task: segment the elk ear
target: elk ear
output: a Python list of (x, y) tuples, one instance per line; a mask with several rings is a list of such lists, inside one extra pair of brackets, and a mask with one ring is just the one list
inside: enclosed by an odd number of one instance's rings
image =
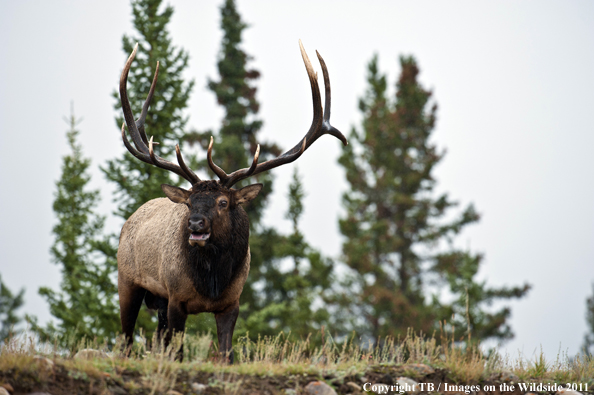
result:
[(161, 184), (161, 188), (165, 194), (172, 202), (177, 203), (186, 203), (191, 193), (190, 191), (177, 187), (166, 184)]
[(234, 192), (235, 196), (235, 200), (236, 204), (242, 204), (250, 201), (254, 199), (258, 194), (261, 190), (264, 184), (259, 183), (257, 184), (253, 184), (240, 189)]

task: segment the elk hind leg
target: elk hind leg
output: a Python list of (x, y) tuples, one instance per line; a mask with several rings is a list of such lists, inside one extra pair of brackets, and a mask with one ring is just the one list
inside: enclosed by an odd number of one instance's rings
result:
[(133, 342), (134, 330), (139, 311), (146, 293), (146, 289), (130, 284), (119, 282), (118, 286), (120, 309), (120, 316), (122, 328), (126, 341), (126, 355), (130, 354)]

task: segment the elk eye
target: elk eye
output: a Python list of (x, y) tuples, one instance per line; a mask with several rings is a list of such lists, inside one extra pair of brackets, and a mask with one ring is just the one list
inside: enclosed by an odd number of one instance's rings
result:
[(219, 206), (225, 208), (223, 207), (227, 207), (228, 203), (227, 200), (222, 200), (219, 202)]

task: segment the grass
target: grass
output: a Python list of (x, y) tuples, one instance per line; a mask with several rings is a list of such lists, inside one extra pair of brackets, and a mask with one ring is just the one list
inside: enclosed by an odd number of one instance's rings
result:
[[(459, 384), (477, 384), (490, 382), (502, 372), (514, 374), (520, 382), (551, 383), (575, 383), (588, 384), (590, 392), (594, 393), (594, 359), (590, 357), (560, 355), (553, 361), (547, 361), (542, 351), (532, 359), (503, 357), (496, 352), (487, 355), (471, 343), (457, 342), (443, 334), (440, 338), (420, 336), (410, 331), (403, 340), (383, 339), (378, 345), (364, 344), (353, 337), (338, 342), (328, 335), (322, 346), (314, 347), (309, 340), (294, 340), (283, 334), (273, 337), (266, 337), (253, 341), (246, 337), (238, 339), (234, 348), (236, 364), (228, 365), (219, 361), (216, 344), (211, 335), (186, 336), (184, 340), (184, 363), (174, 361), (174, 352), (182, 342), (181, 337), (174, 339), (172, 346), (166, 350), (142, 337), (136, 342), (131, 357), (125, 358), (118, 352), (109, 350), (106, 345), (84, 341), (69, 350), (60, 349), (54, 344), (38, 344), (32, 335), (22, 334), (6, 341), (0, 348), (0, 383), (9, 383), (18, 391), (47, 390), (52, 393), (115, 393), (148, 394), (164, 394), (173, 389), (182, 393), (192, 393), (191, 385), (196, 382), (208, 385), (208, 393), (245, 393), (266, 389), (271, 393), (282, 393), (287, 389), (300, 389), (312, 380), (323, 380), (338, 389), (346, 390), (348, 381), (361, 383), (363, 378), (371, 382), (381, 382), (387, 375), (394, 379), (400, 376), (412, 377), (419, 381), (442, 381)], [(77, 351), (88, 348), (104, 351), (108, 357), (87, 359), (73, 358)], [(434, 368), (436, 373), (427, 375), (411, 369), (411, 364), (423, 364)], [(123, 339), (119, 337), (113, 350), (121, 350)]]

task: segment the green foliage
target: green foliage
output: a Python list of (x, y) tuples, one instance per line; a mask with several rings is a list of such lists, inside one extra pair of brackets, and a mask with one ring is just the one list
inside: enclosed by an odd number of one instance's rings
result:
[[(302, 188), (296, 177), (290, 193), (291, 205), (288, 216), (294, 226), (294, 232), (289, 236), (280, 235), (275, 229), (262, 226), (261, 220), (268, 197), (272, 191), (273, 179), (271, 173), (262, 173), (255, 178), (264, 185), (257, 199), (245, 207), (250, 219), (250, 239), (251, 261), (250, 276), (242, 292), (240, 312), (235, 334), (236, 338), (248, 332), (254, 340), (259, 335), (275, 335), (279, 330), (290, 331), (295, 335), (306, 337), (310, 331), (319, 329), (328, 319), (328, 313), (321, 308), (313, 309), (314, 302), (319, 302), (324, 289), (330, 280), (332, 262), (306, 244), (302, 234), (298, 230), (298, 221), (302, 211)], [(259, 71), (247, 68), (250, 58), (241, 47), (242, 34), (247, 25), (241, 19), (233, 0), (226, 0), (221, 8), (221, 25), (223, 36), (218, 62), (219, 79), (208, 81), (208, 88), (216, 95), (217, 101), (226, 110), (221, 127), (217, 132), (210, 131), (189, 134), (187, 140), (192, 143), (198, 143), (206, 150), (212, 134), (214, 138), (213, 160), (228, 173), (249, 165), (259, 142), (261, 162), (280, 155), (280, 150), (276, 145), (259, 141), (258, 134), (263, 122), (257, 118), (259, 107), (256, 97), (257, 88), (252, 84), (260, 76)], [(190, 331), (201, 331), (214, 330), (212, 316), (204, 320), (191, 318), (188, 324)], [(201, 161), (202, 168), (207, 169), (206, 161)]]
[[(342, 299), (343, 306), (350, 306), (362, 319), (353, 319), (352, 326), (375, 339), (389, 335), (404, 337), (408, 328), (427, 333), (434, 331), (441, 320), (449, 320), (459, 335), (465, 334), (469, 325), (473, 338), (481, 340), (486, 338), (507, 339), (513, 335), (506, 321), (509, 315), (509, 309), (502, 309), (493, 314), (486, 313), (483, 308), (494, 300), (522, 297), (530, 286), (494, 289), (475, 280), (482, 256), (453, 248), (452, 241), (465, 226), (479, 221), (479, 215), (471, 204), (452, 220), (445, 221), (446, 214), (457, 205), (445, 194), (434, 197), (435, 181), (431, 172), (444, 156), (428, 141), (435, 126), (437, 105), (431, 103), (431, 92), (424, 89), (417, 81), (419, 70), (413, 57), (400, 57), (401, 71), (394, 100), (387, 97), (387, 78), (378, 71), (377, 55), (368, 65), (368, 90), (358, 105), (363, 114), (362, 130), (354, 129), (339, 161), (345, 169), (350, 188), (342, 197), (348, 215), (340, 221), (340, 229), (346, 240), (343, 245), (344, 260), (353, 271), (345, 283), (353, 292)], [(454, 299), (451, 303), (444, 303), (435, 292), (430, 301), (427, 297), (435, 284), (445, 286)]]
[(588, 331), (584, 338), (584, 343), (582, 348), (584, 353), (585, 354), (590, 356), (594, 355), (594, 282), (592, 285), (593, 292), (591, 296), (587, 298), (586, 303), (586, 319), (587, 323)]
[[(132, 37), (124, 35), (122, 42), (126, 58), (132, 52), (135, 42), (139, 44), (138, 51), (131, 68), (128, 80), (128, 95), (132, 110), (136, 116), (140, 115), (142, 106), (150, 88), (157, 62), (159, 62), (159, 76), (153, 99), (145, 123), (145, 129), (149, 138), (154, 135), (154, 141), (161, 143), (155, 150), (159, 156), (169, 158), (175, 155), (175, 145), (183, 139), (188, 117), (183, 116), (183, 110), (187, 107), (190, 94), (194, 81), (184, 82), (182, 75), (188, 64), (188, 53), (172, 45), (167, 27), (175, 10), (170, 6), (161, 7), (162, 0), (132, 0), (133, 24), (138, 34)], [(163, 197), (161, 184), (180, 185), (182, 180), (170, 172), (145, 163), (126, 152), (120, 157), (109, 161), (102, 169), (107, 179), (115, 184), (117, 209), (115, 214), (127, 220), (141, 205), (154, 198)], [(156, 315), (142, 308), (137, 321), (138, 327), (142, 327), (150, 338), (156, 327)], [(117, 111), (116, 123), (119, 129), (123, 122), (119, 92), (113, 92), (115, 103), (114, 107)], [(116, 255), (115, 249), (109, 257), (115, 261)]]
[[(215, 95), (218, 103), (223, 107), (225, 112), (220, 129), (216, 131), (193, 132), (186, 135), (186, 141), (191, 144), (198, 143), (205, 150), (208, 146), (211, 136), (215, 137), (212, 154), (214, 162), (228, 173), (248, 166), (260, 142), (260, 162), (281, 153), (275, 145), (257, 141), (257, 134), (262, 126), (262, 121), (257, 118), (259, 104), (256, 99), (257, 88), (252, 84), (261, 74), (256, 70), (246, 68), (250, 58), (241, 47), (242, 33), (247, 26), (241, 19), (233, 0), (227, 0), (221, 7), (221, 25), (223, 36), (217, 66), (219, 74), (218, 82), (209, 78), (208, 87)], [(263, 184), (263, 188), (256, 199), (245, 206), (250, 222), (250, 238), (251, 260), (250, 277), (242, 292), (240, 316), (237, 327), (245, 327), (246, 318), (263, 306), (259, 302), (257, 292), (253, 287), (254, 279), (261, 279), (261, 269), (272, 257), (272, 245), (281, 238), (274, 229), (266, 229), (259, 224), (268, 197), (272, 191), (272, 177), (268, 174), (261, 174), (255, 179)], [(190, 317), (187, 326), (189, 332), (215, 331), (213, 316), (201, 317)], [(197, 164), (215, 178), (207, 164), (205, 158)], [(246, 180), (234, 187), (239, 188), (248, 184)]]
[[(273, 336), (283, 331), (303, 340), (312, 334), (314, 343), (319, 344), (321, 340), (319, 333), (323, 326), (328, 328), (330, 320), (329, 312), (324, 308), (324, 304), (328, 299), (327, 290), (331, 289), (333, 262), (308, 245), (303, 235), (299, 230), (299, 220), (303, 211), (302, 200), (305, 194), (296, 169), (289, 190), (289, 209), (286, 216), (293, 223), (293, 232), (288, 236), (281, 238), (274, 246), (274, 257), (263, 273), (263, 277), (258, 279), (261, 283), (266, 300), (261, 309), (253, 313), (248, 317), (244, 328), (249, 328), (250, 333), (266, 336)], [(238, 330), (238, 336), (246, 330)]]
[[(248, 166), (256, 151), (257, 145), (260, 144), (260, 163), (280, 154), (279, 148), (274, 144), (258, 141), (257, 135), (264, 123), (256, 117), (260, 107), (256, 97), (257, 88), (252, 83), (261, 76), (258, 70), (246, 68), (250, 58), (241, 47), (242, 33), (248, 26), (241, 19), (233, 0), (226, 0), (221, 9), (221, 26), (223, 34), (217, 65), (219, 76), (218, 80), (209, 79), (207, 86), (215, 94), (218, 103), (223, 107), (225, 112), (220, 129), (216, 132), (210, 131), (189, 133), (185, 139), (190, 143), (198, 143), (206, 150), (212, 135), (215, 140), (212, 153), (214, 162), (228, 173)], [(268, 197), (272, 190), (272, 175), (265, 173), (255, 177), (257, 182), (261, 182), (264, 186), (257, 200), (252, 202), (245, 208), (249, 216), (252, 231), (257, 229)], [(205, 159), (199, 164), (203, 169), (209, 170)], [(247, 184), (247, 181), (236, 185), (236, 189)]]
[(71, 127), (66, 134), (71, 153), (63, 157), (62, 172), (61, 178), (56, 182), (55, 200), (52, 207), (59, 222), (52, 228), (55, 239), (50, 251), (54, 263), (60, 266), (62, 277), (59, 292), (46, 287), (39, 288), (39, 294), (45, 298), (49, 304), (51, 313), (59, 322), (55, 325), (51, 323), (44, 328), (39, 327), (33, 319), (33, 328), (45, 339), (52, 338), (57, 335), (64, 346), (68, 342), (80, 340), (84, 337), (112, 343), (119, 330), (119, 319), (118, 310), (114, 296), (117, 292), (112, 276), (115, 269), (115, 261), (108, 256), (115, 251), (109, 240), (100, 238), (105, 218), (94, 214), (99, 198), (99, 190), (86, 190), (90, 179), (88, 172), (90, 160), (82, 156), (82, 148), (77, 142), (78, 131), (76, 127), (79, 122), (72, 113), (67, 121)]
[(24, 303), (23, 298), (25, 290), (21, 289), (16, 296), (14, 295), (2, 280), (0, 275), (0, 343), (10, 336), (10, 334), (15, 333), (14, 326), (16, 326), (22, 319), (17, 316), (16, 312)]
[[(124, 35), (122, 42), (126, 58), (132, 51), (136, 42), (139, 44), (137, 55), (131, 67), (128, 83), (128, 94), (132, 110), (136, 116), (140, 115), (142, 106), (150, 87), (157, 62), (160, 64), (158, 82), (145, 125), (145, 129), (149, 137), (154, 135), (154, 140), (160, 144), (155, 150), (159, 156), (170, 158), (175, 155), (175, 145), (182, 140), (188, 119), (182, 113), (187, 106), (193, 82), (185, 83), (181, 75), (188, 65), (188, 53), (172, 45), (167, 28), (174, 10), (170, 5), (160, 11), (162, 0), (132, 0), (133, 22), (138, 35), (132, 37)], [(152, 199), (163, 196), (160, 185), (164, 183), (175, 185), (180, 185), (178, 178), (172, 173), (142, 162), (126, 152), (121, 157), (108, 161), (107, 166), (102, 169), (107, 179), (116, 185), (117, 215), (126, 219), (144, 203)], [(118, 113), (116, 123), (119, 129), (123, 122), (119, 93), (114, 90), (113, 95), (116, 102), (114, 106)]]

